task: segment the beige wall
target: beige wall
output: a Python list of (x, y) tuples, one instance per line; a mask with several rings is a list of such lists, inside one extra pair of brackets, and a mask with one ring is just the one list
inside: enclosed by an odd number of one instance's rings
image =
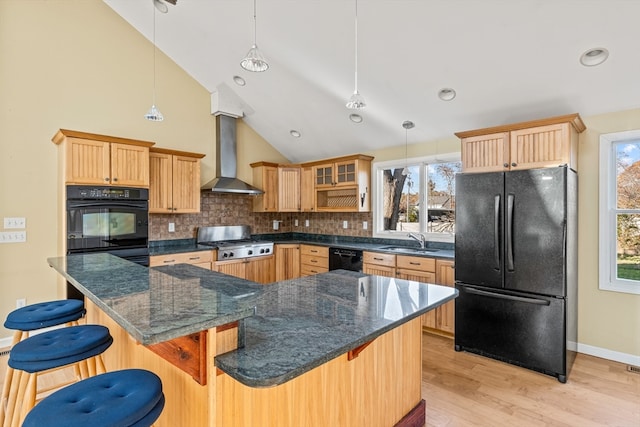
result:
[[(50, 139), (59, 128), (152, 141), (159, 146), (207, 154), (202, 161), (202, 181), (208, 181), (215, 176), (215, 120), (210, 114), (210, 93), (161, 53), (157, 53), (157, 104), (166, 118), (164, 122), (152, 123), (142, 117), (152, 103), (153, 71), (153, 45), (100, 0), (0, 0), (0, 222), (2, 217), (27, 217), (27, 243), (0, 244), (0, 325), (15, 306), (16, 299), (25, 298), (30, 303), (57, 298), (57, 275), (47, 265), (46, 258), (57, 255), (56, 228), (59, 221), (57, 202), (57, 149)], [(266, 159), (281, 161), (285, 158), (246, 125), (240, 124), (238, 132), (239, 158), (239, 177), (251, 180), (250, 162)], [(9, 336), (10, 332), (0, 327), (0, 338)]]
[[(152, 101), (152, 45), (99, 0), (0, 0), (0, 205), (0, 217), (27, 217), (28, 243), (0, 245), (0, 319), (4, 319), (18, 298), (26, 297), (28, 303), (55, 298), (57, 275), (46, 265), (46, 258), (56, 255), (56, 225), (58, 221), (56, 173), (56, 147), (49, 141), (58, 128), (63, 128), (154, 141), (159, 146), (203, 153), (202, 182), (214, 177), (215, 122), (210, 115), (210, 98), (208, 92), (162, 54), (158, 54), (157, 104), (166, 117), (163, 123), (146, 122), (142, 117)], [(583, 117), (588, 129), (581, 137), (579, 162), (580, 170), (579, 340), (581, 344), (640, 356), (640, 296), (600, 291), (597, 284), (598, 236), (598, 134), (640, 128), (640, 112), (635, 110), (593, 117)], [(238, 130), (238, 177), (251, 182), (250, 162), (262, 160), (280, 162), (285, 158), (242, 122)], [(409, 158), (460, 150), (458, 140), (453, 138), (409, 146)], [(404, 145), (368, 153), (379, 161), (404, 158)], [(0, 338), (8, 336), (8, 331), (0, 328)]]

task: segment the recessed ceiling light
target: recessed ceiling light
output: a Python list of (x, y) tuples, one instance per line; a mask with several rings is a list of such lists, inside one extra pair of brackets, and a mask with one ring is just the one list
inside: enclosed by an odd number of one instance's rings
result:
[(235, 75), (233, 76), (233, 80), (237, 85), (241, 86), (245, 86), (246, 85), (246, 81), (241, 76)]
[(354, 113), (353, 113), (349, 115), (349, 119), (353, 122), (356, 123), (360, 123), (363, 121), (363, 117), (361, 115)]
[(588, 50), (581, 55), (580, 59), (580, 63), (585, 66), (595, 66), (603, 63), (608, 57), (609, 53), (606, 48), (594, 48)]
[(450, 101), (454, 99), (456, 97), (456, 93), (454, 89), (450, 88), (443, 88), (438, 91), (438, 96), (441, 100), (446, 101)]
[(290, 130), (290, 135), (296, 138), (298, 138), (302, 135), (301, 134), (299, 131), (295, 130)]

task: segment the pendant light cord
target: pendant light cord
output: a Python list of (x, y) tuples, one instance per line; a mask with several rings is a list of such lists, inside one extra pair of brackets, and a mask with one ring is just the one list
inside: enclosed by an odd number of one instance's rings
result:
[(156, 97), (156, 61), (156, 10), (154, 6), (153, 15), (153, 105), (155, 105)]
[(357, 0), (355, 0), (355, 77), (355, 91), (357, 94), (358, 90), (358, 4)]
[(254, 41), (253, 45), (256, 46), (257, 46), (256, 42), (257, 40), (257, 36), (256, 9), (256, 0), (254, 0), (253, 9), (254, 30)]

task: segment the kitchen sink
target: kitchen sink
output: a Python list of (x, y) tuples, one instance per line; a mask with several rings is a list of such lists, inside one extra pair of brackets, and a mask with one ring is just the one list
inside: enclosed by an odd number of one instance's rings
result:
[(438, 250), (439, 249), (422, 248), (408, 247), (388, 246), (386, 247), (382, 247), (379, 249), (386, 250), (395, 252), (406, 253), (414, 253), (412, 254), (421, 253), (426, 253), (437, 252)]

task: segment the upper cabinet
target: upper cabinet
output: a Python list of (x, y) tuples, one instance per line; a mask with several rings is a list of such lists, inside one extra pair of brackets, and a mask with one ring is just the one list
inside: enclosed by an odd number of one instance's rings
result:
[(65, 184), (92, 185), (107, 185), (133, 187), (149, 187), (149, 148), (155, 143), (61, 129), (54, 136), (52, 141), (64, 150), (64, 154), (61, 158)]
[(572, 169), (577, 170), (578, 133), (583, 132), (586, 128), (578, 113), (551, 118), (508, 125), (455, 133), (461, 140), (462, 167), (464, 172), (484, 172), (553, 167), (566, 164)]
[(149, 192), (149, 213), (200, 213), (200, 160), (205, 154), (194, 153), (158, 148), (151, 148), (149, 154), (150, 164), (149, 175), (150, 179)]
[(353, 155), (338, 158), (306, 163), (300, 165), (263, 162), (252, 163), (253, 173), (253, 184), (265, 193), (254, 198), (254, 212), (366, 212), (370, 211), (370, 178), (372, 157), (363, 155)]
[(324, 161), (304, 164), (302, 166), (313, 166), (315, 181), (315, 210), (321, 212), (366, 212), (370, 211), (371, 198), (370, 193), (371, 171), (371, 163), (373, 157), (362, 155), (353, 155)]
[(264, 191), (264, 193), (253, 198), (253, 212), (278, 212), (278, 165), (274, 163), (264, 162), (251, 163), (253, 170), (253, 185), (258, 188)]

